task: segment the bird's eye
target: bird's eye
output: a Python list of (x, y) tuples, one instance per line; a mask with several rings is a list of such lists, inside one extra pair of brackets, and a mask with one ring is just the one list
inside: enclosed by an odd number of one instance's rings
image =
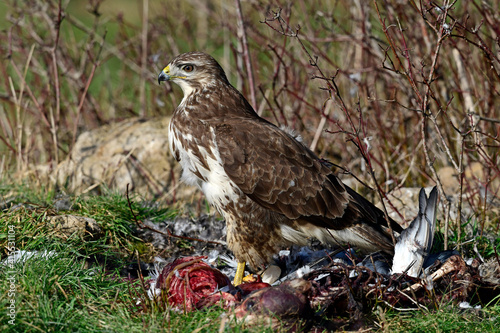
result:
[(194, 66), (192, 65), (184, 65), (182, 68), (183, 71), (188, 72), (192, 72), (194, 70)]

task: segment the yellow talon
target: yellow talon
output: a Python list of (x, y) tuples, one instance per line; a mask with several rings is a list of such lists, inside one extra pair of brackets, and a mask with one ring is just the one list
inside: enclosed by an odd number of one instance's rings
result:
[(235, 286), (236, 286), (242, 283), (245, 270), (245, 267), (246, 263), (244, 262), (238, 262), (237, 264), (237, 268), (234, 279), (233, 284)]
[(243, 282), (247, 283), (258, 282), (260, 280), (258, 275), (252, 274), (248, 274), (247, 276), (243, 277)]

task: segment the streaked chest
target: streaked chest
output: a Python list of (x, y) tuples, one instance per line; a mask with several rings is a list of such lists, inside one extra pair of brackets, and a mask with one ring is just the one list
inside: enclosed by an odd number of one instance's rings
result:
[(228, 176), (224, 169), (223, 162), (219, 153), (213, 128), (207, 125), (200, 123), (194, 123), (188, 124), (177, 119), (173, 118), (169, 126), (169, 141), (170, 149), (183, 168), (182, 179), (188, 184), (198, 186), (204, 193), (208, 201), (218, 209), (223, 215), (229, 204), (243, 199), (245, 196), (232, 180)]

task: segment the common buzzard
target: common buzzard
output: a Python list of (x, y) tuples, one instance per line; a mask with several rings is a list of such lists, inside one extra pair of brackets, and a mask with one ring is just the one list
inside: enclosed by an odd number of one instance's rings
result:
[[(283, 130), (259, 116), (239, 91), (230, 84), (223, 69), (214, 58), (202, 52), (189, 52), (176, 57), (159, 73), (158, 82), (171, 80), (182, 88), (184, 96), (174, 113), (169, 126), (169, 137), (170, 149), (183, 168), (183, 179), (190, 184), (197, 185), (203, 192), (208, 200), (225, 218), (227, 225), (227, 243), (239, 262), (235, 283), (240, 283), (246, 262), (254, 270), (265, 268), (274, 254), (290, 244), (306, 244), (309, 237), (314, 237), (325, 243), (347, 243), (368, 251), (382, 250), (391, 254), (394, 248), (387, 221), (381, 211), (338, 179), (332, 172), (328, 164), (304, 145), (289, 131)], [(392, 230), (401, 232), (401, 227), (391, 219)]]

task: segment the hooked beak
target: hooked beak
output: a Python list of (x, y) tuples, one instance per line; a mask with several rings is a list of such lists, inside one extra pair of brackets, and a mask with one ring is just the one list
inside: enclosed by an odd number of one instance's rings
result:
[(171, 78), (170, 73), (169, 66), (167, 66), (159, 73), (158, 78), (158, 82), (160, 85), (162, 81), (169, 81)]

